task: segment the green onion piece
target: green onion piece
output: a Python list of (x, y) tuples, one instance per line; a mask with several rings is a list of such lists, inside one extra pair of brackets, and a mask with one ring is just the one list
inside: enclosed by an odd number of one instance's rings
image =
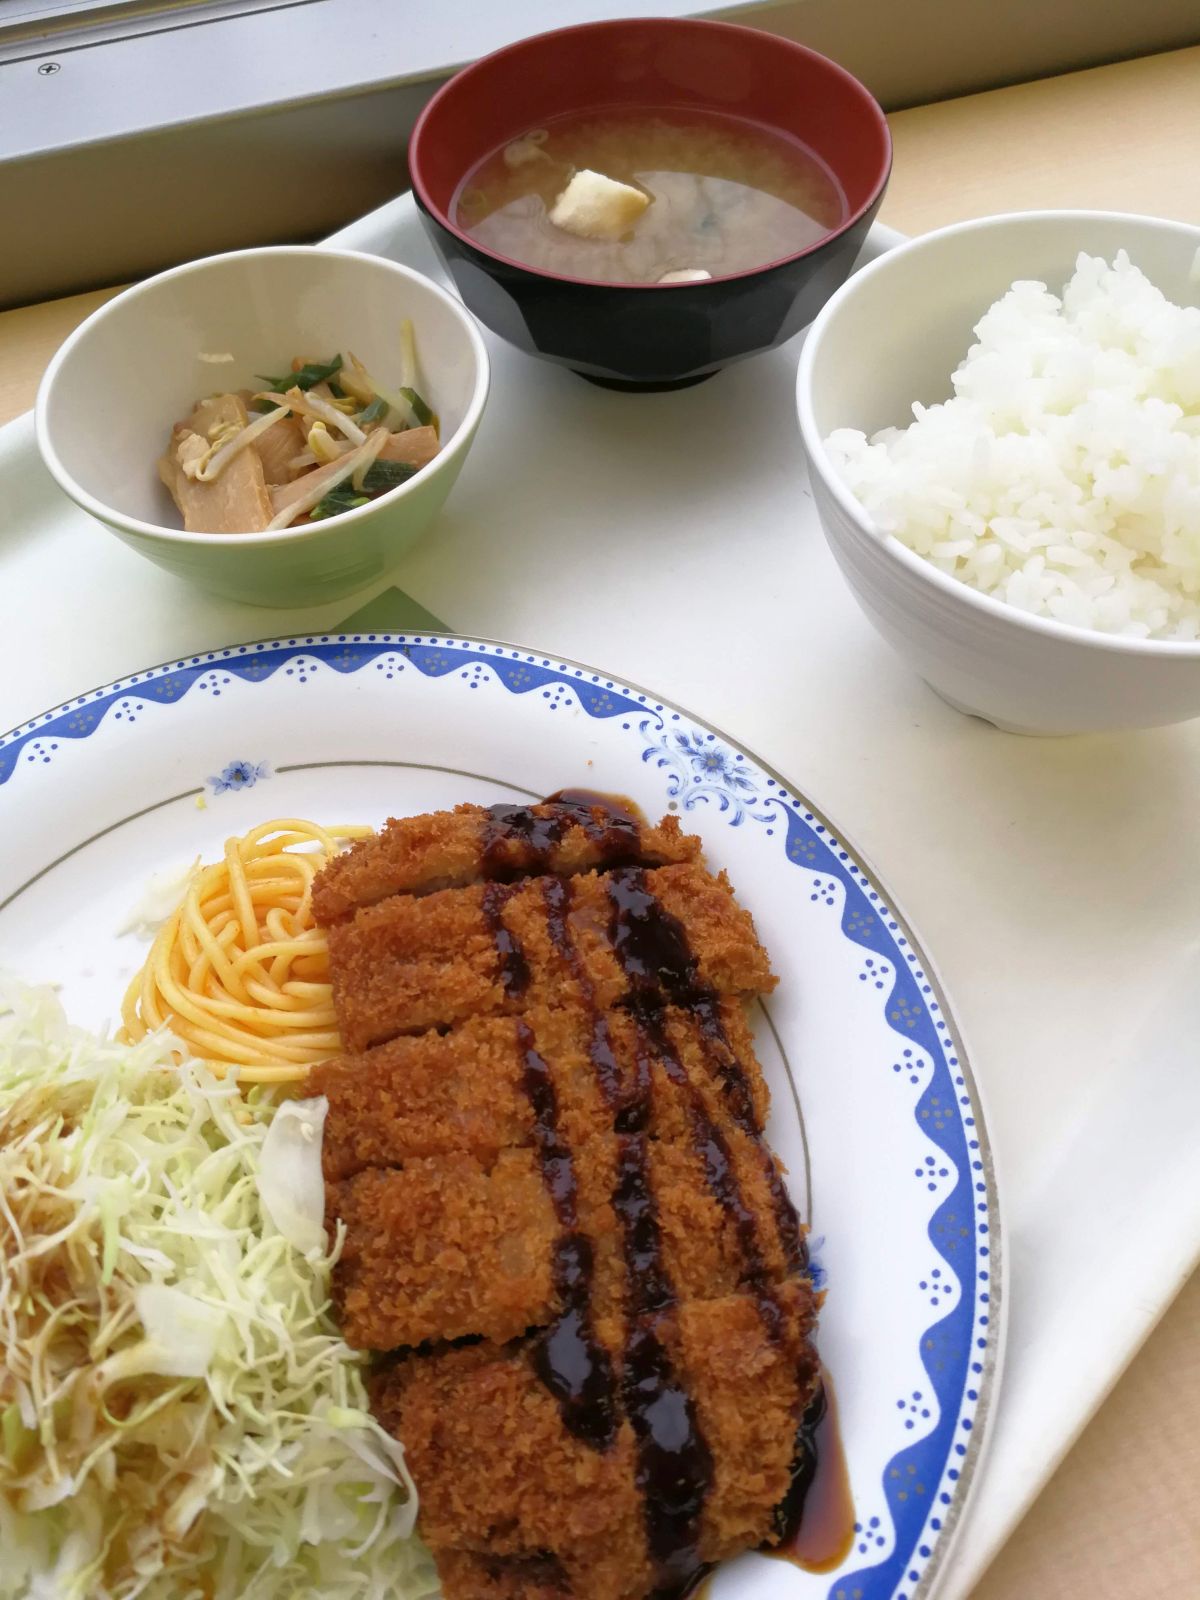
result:
[(331, 378), (341, 370), (343, 363), (342, 356), (338, 353), (327, 364), (307, 363), (297, 372), (289, 372), (279, 377), (272, 377), (260, 374), (255, 375), (275, 393), (285, 393), (289, 388), (297, 387), (302, 391), (306, 391)]
[(369, 503), (369, 495), (357, 493), (348, 482), (344, 485), (340, 485), (325, 495), (309, 513), (310, 520), (322, 520)]
[(362, 489), (370, 493), (383, 493), (403, 483), (413, 476), (418, 469), (411, 464), (398, 462), (375, 460), (362, 479)]
[(419, 425), (426, 426), (433, 422), (433, 411), (415, 389), (405, 386), (398, 390), (399, 394), (404, 398), (410, 407)]
[(376, 422), (383, 421), (389, 409), (387, 401), (377, 396), (356, 418), (359, 426), (364, 428)]
[(355, 490), (349, 480), (338, 485), (323, 497), (309, 514), (311, 520), (323, 520), (368, 503), (371, 497), (385, 492), (407, 481), (419, 469), (407, 463), (374, 461), (364, 476), (361, 491)]

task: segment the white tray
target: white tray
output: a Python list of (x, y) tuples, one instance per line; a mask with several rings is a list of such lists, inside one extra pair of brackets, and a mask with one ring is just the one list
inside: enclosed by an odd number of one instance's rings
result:
[[(826, 550), (808, 493), (794, 418), (795, 344), (678, 394), (611, 394), (491, 342), (495, 383), (479, 439), (436, 531), (396, 576), (451, 628), (602, 663), (726, 725), (821, 804), (876, 864), (941, 966), (985, 1093), (999, 1161), (1011, 1271), (1007, 1366), (992, 1445), (941, 1595), (964, 1596), (1190, 1271), (1200, 1247), (1200, 1187), (1193, 1176), (1200, 1133), (1200, 1084), (1192, 1043), (1200, 1027), (1200, 856), (1192, 845), (1200, 769), (1200, 727), (1180, 727), (1117, 739), (1020, 741), (951, 711), (895, 661), (855, 609)], [(0, 430), (0, 728), (153, 661), (224, 643), (333, 626), (349, 603), (286, 613), (228, 604), (183, 586), (136, 556), (59, 496), (38, 461), (29, 417)], [(408, 198), (365, 217), (331, 240), (438, 271)], [(898, 238), (877, 226), (872, 254)]]

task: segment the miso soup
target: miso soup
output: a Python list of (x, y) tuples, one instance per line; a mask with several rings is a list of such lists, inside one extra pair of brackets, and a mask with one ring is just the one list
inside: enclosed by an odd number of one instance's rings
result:
[[(451, 209), (457, 224), (486, 250), (564, 276), (618, 283), (657, 283), (670, 272), (716, 277), (753, 269), (807, 248), (838, 227), (848, 213), (844, 195), (828, 168), (800, 141), (728, 114), (667, 109), (612, 108), (572, 114), (548, 122), (493, 152), (464, 179)], [(551, 221), (551, 213), (577, 172), (595, 173), (640, 192), (650, 203), (614, 237), (583, 236)]]

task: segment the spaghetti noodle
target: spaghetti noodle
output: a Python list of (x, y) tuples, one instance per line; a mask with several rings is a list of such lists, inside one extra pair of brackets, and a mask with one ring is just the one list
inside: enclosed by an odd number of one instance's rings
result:
[(181, 903), (159, 930), (145, 963), (128, 988), (122, 1006), (122, 1039), (129, 1044), (164, 1025), (220, 1075), (236, 1064), (242, 1083), (286, 1083), (302, 1079), (310, 1066), (339, 1052), (340, 1044), (330, 986), (326, 937), (311, 916), (311, 888), (317, 874), (345, 841), (370, 833), (368, 827), (346, 826), (324, 829), (310, 821), (273, 819), (226, 843), (223, 861), (197, 870)]

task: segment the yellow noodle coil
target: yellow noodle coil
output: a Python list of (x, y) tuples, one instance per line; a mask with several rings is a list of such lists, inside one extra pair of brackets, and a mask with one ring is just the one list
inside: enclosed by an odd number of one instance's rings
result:
[(243, 1083), (286, 1083), (303, 1079), (309, 1067), (338, 1053), (340, 1045), (330, 986), (327, 941), (311, 914), (311, 887), (318, 872), (346, 841), (369, 834), (367, 827), (346, 826), (323, 828), (307, 820), (274, 819), (226, 842), (223, 861), (200, 868), (192, 877), (183, 900), (159, 930), (143, 967), (128, 987), (122, 1006), (122, 1040), (131, 1043), (163, 1025), (219, 1074), (236, 1065)]

